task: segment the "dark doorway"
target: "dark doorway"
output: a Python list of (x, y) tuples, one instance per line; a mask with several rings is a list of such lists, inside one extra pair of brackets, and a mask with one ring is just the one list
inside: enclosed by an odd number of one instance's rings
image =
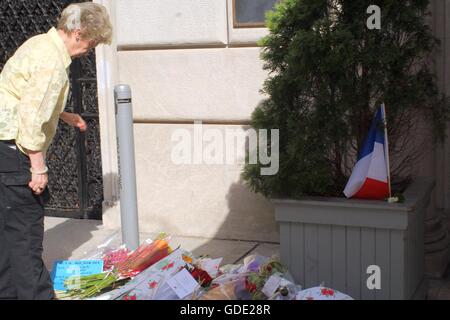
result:
[[(88, 125), (87, 133), (82, 133), (60, 121), (57, 133), (47, 155), (47, 162), (49, 169), (49, 187), (52, 197), (46, 208), (46, 215), (71, 218), (86, 219), (102, 219), (103, 188), (102, 175), (98, 109), (95, 57), (95, 52), (91, 52), (87, 57), (73, 60), (70, 71), (70, 91), (66, 111), (80, 113)], [(47, 32), (52, 26), (56, 26), (57, 19), (61, 12), (68, 4), (81, 1), (59, 0), (0, 0), (0, 72), (6, 62), (20, 45), (29, 38), (35, 35)]]

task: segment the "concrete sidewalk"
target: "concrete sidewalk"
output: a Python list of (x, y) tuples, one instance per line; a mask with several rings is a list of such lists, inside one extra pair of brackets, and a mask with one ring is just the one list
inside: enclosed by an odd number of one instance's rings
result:
[[(54, 260), (58, 260), (77, 259), (84, 258), (95, 250), (97, 246), (105, 242), (107, 239), (117, 235), (116, 239), (120, 241), (120, 231), (104, 229), (102, 225), (101, 221), (91, 220), (83, 220), (49, 217), (45, 217), (45, 224), (44, 249), (44, 261), (48, 269), (51, 270)], [(279, 256), (279, 244), (248, 241), (212, 239), (208, 238), (184, 237), (172, 235), (171, 246), (175, 248), (180, 245), (184, 249), (191, 252), (196, 255), (207, 255), (213, 258), (218, 258), (223, 257), (222, 265), (232, 263), (240, 263), (248, 254), (257, 253), (266, 256)], [(145, 239), (154, 238), (157, 234), (140, 233), (141, 244)]]

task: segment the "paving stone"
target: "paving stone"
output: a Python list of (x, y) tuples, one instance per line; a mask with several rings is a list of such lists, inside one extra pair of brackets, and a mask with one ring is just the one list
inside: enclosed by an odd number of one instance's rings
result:
[(101, 221), (95, 220), (84, 220), (70, 219), (51, 217), (45, 217), (44, 229), (45, 231), (43, 246), (44, 246), (43, 259), (46, 266), (50, 270), (55, 260), (75, 259), (80, 258), (87, 253), (92, 250), (109, 236), (114, 233), (114, 230), (107, 230), (103, 228)]
[[(269, 257), (274, 257), (279, 259), (279, 249), (280, 245), (278, 244), (262, 243), (258, 243), (251, 251), (245, 255), (247, 256), (252, 254), (256, 254)], [(243, 263), (245, 257), (241, 257), (237, 263)]]

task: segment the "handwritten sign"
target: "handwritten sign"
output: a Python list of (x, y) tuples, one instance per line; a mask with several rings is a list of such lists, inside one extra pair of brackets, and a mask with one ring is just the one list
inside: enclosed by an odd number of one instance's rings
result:
[(65, 291), (69, 289), (64, 286), (64, 281), (70, 277), (73, 277), (73, 288), (75, 288), (77, 284), (77, 280), (81, 276), (85, 276), (89, 275), (98, 274), (103, 271), (103, 260), (60, 260), (54, 262), (53, 268), (51, 274), (51, 279), (54, 286), (54, 290), (61, 291)]

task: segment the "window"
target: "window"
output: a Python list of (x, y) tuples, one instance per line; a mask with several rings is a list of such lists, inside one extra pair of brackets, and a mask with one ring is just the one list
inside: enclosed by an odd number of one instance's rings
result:
[(275, 3), (280, 0), (233, 0), (233, 24), (234, 28), (240, 28), (265, 27), (265, 15), (266, 11), (273, 10)]

